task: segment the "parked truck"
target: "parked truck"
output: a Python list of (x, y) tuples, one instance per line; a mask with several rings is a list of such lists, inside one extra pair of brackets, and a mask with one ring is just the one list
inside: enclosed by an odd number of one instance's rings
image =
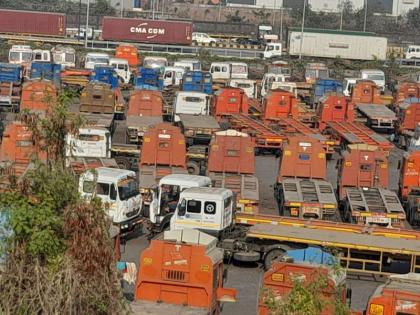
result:
[(403, 163), (402, 163), (400, 180), (399, 184), (399, 188), (400, 196), (404, 206), (409, 224), (413, 226), (420, 226), (420, 151), (416, 150), (410, 150), (404, 153)]
[(20, 111), (25, 110), (32, 112), (41, 113), (45, 113), (49, 110), (51, 106), (54, 106), (57, 99), (57, 89), (53, 83), (49, 81), (39, 80), (41, 81), (35, 80), (37, 81), (29, 81), (23, 84), (21, 96)]
[(315, 81), (314, 92), (314, 107), (316, 108), (322, 98), (328, 94), (334, 93), (336, 95), (342, 95), (343, 90), (343, 86), (342, 81), (338, 80), (330, 79), (319, 79)]
[(161, 71), (159, 68), (154, 68), (138, 67), (136, 76), (134, 78), (134, 88), (137, 89), (158, 90), (162, 90), (163, 88), (163, 79)]
[(210, 67), (210, 72), (212, 76), (213, 81), (219, 83), (224, 83), (230, 79), (248, 79), (248, 64), (241, 62), (213, 62)]
[(127, 60), (131, 72), (135, 72), (140, 64), (141, 63), (141, 59), (138, 53), (138, 50), (136, 46), (128, 44), (121, 44), (116, 48), (115, 53), (115, 58), (123, 59)]
[(401, 147), (406, 148), (408, 147), (411, 140), (415, 135), (416, 129), (420, 121), (420, 98), (408, 98), (398, 104), (398, 114), (397, 133), (398, 143)]
[(184, 73), (184, 74), (180, 88), (181, 91), (202, 92), (211, 95), (213, 92), (213, 84), (212, 77), (211, 73), (202, 71), (188, 71)]
[(355, 104), (378, 104), (378, 105), (382, 104), (380, 89), (378, 87), (373, 81), (367, 80), (357, 80), (355, 85), (352, 90), (351, 97), (351, 101)]
[(0, 107), (5, 107), (13, 111), (17, 111), (20, 103), (21, 92), (23, 80), (22, 66), (18, 65), (5, 63), (0, 63)]
[(217, 247), (218, 239), (199, 231), (188, 229), (182, 230), (166, 231), (157, 238), (152, 240), (148, 248), (141, 253), (135, 291), (135, 300), (131, 305), (132, 314), (177, 314), (220, 315), (223, 302), (236, 302), (236, 289), (223, 288), (228, 272), (224, 269), (223, 258), (223, 250)]
[(180, 116), (178, 116), (182, 114), (199, 115), (208, 115), (210, 111), (210, 96), (205, 93), (197, 92), (177, 91), (175, 97), (173, 104), (173, 122), (180, 122)]
[(386, 60), (387, 46), (387, 38), (377, 36), (373, 33), (365, 32), (343, 31), (312, 28), (305, 28), (303, 32), (303, 39), (301, 28), (289, 28), (288, 42), (289, 44), (289, 55), (294, 56), (301, 55), (309, 57), (335, 58), (338, 56), (343, 59), (364, 60)]
[(75, 49), (69, 46), (65, 46), (57, 45), (51, 49), (52, 59), (54, 63), (59, 64), (61, 65), (62, 69), (68, 68), (72, 68), (76, 67), (76, 53)]
[(275, 125), (277, 120), (290, 117), (294, 118), (298, 118), (299, 114), (298, 101), (292, 93), (279, 90), (271, 90), (263, 100), (262, 107), (263, 112), (261, 117), (264, 123), (268, 125)]
[(409, 98), (420, 98), (420, 84), (416, 82), (403, 82), (399, 85), (394, 97), (394, 103), (397, 107), (399, 103), (400, 103), (404, 101)]
[(281, 160), (275, 188), (275, 194), (281, 215), (302, 218), (313, 218), (325, 220), (336, 220), (338, 212), (338, 205), (332, 185), (327, 180), (327, 172), (326, 153), (321, 143), (317, 140), (311, 137), (305, 136), (297, 136), (288, 138), (288, 143), (284, 148)]
[(186, 163), (186, 149), (185, 138), (178, 127), (165, 123), (155, 125), (146, 132), (143, 138), (143, 142), (141, 156), (139, 163), (139, 172), (140, 190), (143, 194), (148, 195), (147, 203), (151, 201), (150, 191), (153, 186), (157, 185), (160, 179), (164, 176), (170, 174), (187, 174)]
[(61, 87), (61, 66), (62, 65), (49, 62), (32, 62), (30, 72), (30, 76), (28, 77), (32, 80), (44, 80), (53, 82), (56, 87), (59, 88)]
[(316, 125), (321, 131), (325, 130), (327, 126), (327, 122), (335, 121), (336, 122), (342, 122), (346, 121), (349, 122), (353, 122), (355, 117), (354, 104), (348, 101), (345, 96), (330, 95), (320, 99), (320, 103), (317, 109), (317, 118)]

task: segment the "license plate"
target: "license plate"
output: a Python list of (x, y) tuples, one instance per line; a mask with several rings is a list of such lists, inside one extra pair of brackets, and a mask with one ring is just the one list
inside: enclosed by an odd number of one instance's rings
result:
[(375, 223), (389, 223), (390, 221), (390, 219), (389, 218), (373, 216), (373, 217), (368, 218), (368, 221)]

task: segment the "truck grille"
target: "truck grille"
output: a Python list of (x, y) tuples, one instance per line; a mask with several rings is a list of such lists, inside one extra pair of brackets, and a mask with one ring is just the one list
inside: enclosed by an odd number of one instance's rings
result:
[(165, 276), (167, 280), (178, 281), (186, 282), (186, 276), (185, 272), (176, 270), (166, 270), (166, 274)]

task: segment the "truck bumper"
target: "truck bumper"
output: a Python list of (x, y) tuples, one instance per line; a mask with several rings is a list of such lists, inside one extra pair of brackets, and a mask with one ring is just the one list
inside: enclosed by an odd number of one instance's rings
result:
[(140, 214), (126, 221), (119, 223), (120, 229), (120, 236), (123, 237), (132, 232), (137, 228), (135, 227), (141, 227), (145, 220)]

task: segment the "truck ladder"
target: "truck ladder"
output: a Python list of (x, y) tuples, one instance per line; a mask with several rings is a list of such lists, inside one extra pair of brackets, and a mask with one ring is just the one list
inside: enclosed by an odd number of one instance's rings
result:
[(283, 141), (287, 138), (269, 127), (258, 121), (244, 114), (234, 114), (230, 116), (230, 121), (234, 128), (247, 133), (256, 140), (255, 146), (258, 148), (269, 148), (280, 149)]
[(362, 143), (377, 146), (382, 149), (388, 151), (392, 149), (393, 145), (386, 139), (372, 130), (367, 127), (363, 125), (358, 123), (344, 122), (328, 122), (327, 125), (331, 132), (350, 144), (357, 144)]

